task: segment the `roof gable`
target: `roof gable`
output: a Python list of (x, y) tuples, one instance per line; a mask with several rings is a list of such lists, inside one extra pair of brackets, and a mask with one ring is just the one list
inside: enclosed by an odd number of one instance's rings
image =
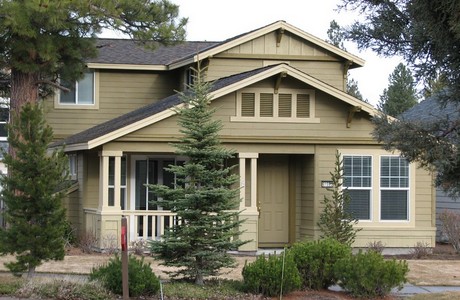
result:
[[(121, 116), (103, 123), (71, 136), (60, 142), (54, 144), (52, 147), (66, 145), (66, 151), (70, 151), (92, 149), (130, 133), (150, 125), (176, 114), (173, 108), (182, 104), (180, 98), (177, 93), (158, 102), (143, 107)], [(270, 77), (282, 73), (297, 79), (342, 101), (352, 106), (358, 106), (364, 111), (373, 117), (377, 112), (372, 105), (361, 101), (325, 83), (286, 64), (279, 64), (265, 67), (242, 73), (219, 79), (213, 82), (210, 92), (211, 99), (216, 99), (223, 96)]]

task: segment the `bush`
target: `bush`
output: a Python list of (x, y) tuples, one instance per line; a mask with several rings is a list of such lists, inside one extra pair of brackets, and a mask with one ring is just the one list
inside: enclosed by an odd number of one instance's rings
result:
[[(268, 258), (263, 255), (259, 256), (254, 262), (245, 265), (242, 270), (243, 280), (243, 287), (245, 291), (250, 293), (273, 297), (282, 294), (286, 294), (297, 289), (301, 286), (301, 280), (292, 256), (288, 250), (285, 254), (279, 256), (275, 255), (269, 255)], [(283, 268), (283, 259), (284, 261), (284, 271)]]
[(452, 245), (456, 252), (456, 253), (460, 253), (460, 214), (456, 212), (449, 210), (445, 210), (438, 216), (442, 224), (442, 233), (447, 236), (448, 242)]
[(293, 256), (296, 265), (302, 280), (302, 288), (319, 290), (320, 289), (327, 288), (336, 283), (336, 280), (334, 272), (334, 266), (337, 261), (351, 254), (351, 248), (348, 246), (333, 239), (323, 239), (325, 240), (301, 242), (294, 244), (290, 250)]
[(400, 290), (406, 281), (406, 276), (408, 272), (408, 266), (405, 261), (385, 260), (382, 255), (374, 251), (370, 251), (364, 253), (360, 251), (357, 255), (351, 255), (347, 258), (342, 259), (337, 262), (335, 268), (335, 273), (341, 287), (356, 297), (373, 298), (378, 297), (382, 297), (390, 293), (391, 289), (396, 287)]
[(410, 252), (411, 252), (412, 257), (416, 259), (420, 259), (426, 257), (430, 254), (432, 253), (432, 248), (430, 248), (428, 243), (426, 242), (417, 242), (411, 250)]
[(367, 245), (367, 249), (368, 251), (372, 251), (376, 252), (380, 254), (382, 254), (385, 247), (385, 245), (380, 241), (372, 241), (374, 242), (369, 242)]
[[(129, 294), (131, 297), (146, 296), (154, 295), (159, 291), (160, 285), (159, 279), (157, 277), (153, 272), (149, 264), (144, 263), (144, 258), (140, 259), (140, 260), (133, 256), (129, 256)], [(111, 258), (107, 264), (96, 268), (93, 268), (90, 274), (90, 280), (99, 280), (103, 285), (106, 288), (115, 294), (122, 295), (122, 263), (120, 258), (117, 254), (114, 258)]]

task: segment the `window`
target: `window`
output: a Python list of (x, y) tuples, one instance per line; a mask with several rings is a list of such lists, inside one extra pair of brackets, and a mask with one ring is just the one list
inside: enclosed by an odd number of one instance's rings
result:
[[(108, 196), (108, 206), (115, 206), (115, 193), (114, 195), (115, 187), (115, 157), (109, 157), (109, 180), (108, 187), (109, 191)], [(120, 194), (120, 205), (122, 210), (126, 209), (126, 177), (127, 179), (126, 172), (126, 157), (122, 156), (121, 159), (121, 171)]]
[(60, 90), (59, 104), (64, 105), (95, 105), (95, 73), (93, 70), (89, 70), (84, 73), (84, 77), (80, 80), (72, 83), (68, 82), (61, 82), (62, 85), (70, 90), (69, 92)]
[(277, 93), (273, 93), (273, 89), (246, 89), (237, 93), (237, 101), (236, 116), (231, 118), (232, 121), (255, 122), (294, 122), (319, 123), (319, 119), (314, 117), (314, 96), (315, 94), (313, 90), (284, 90)]
[(380, 203), (381, 207), (380, 211), (381, 215), (381, 220), (408, 220), (409, 218), (408, 210), (409, 198), (409, 165), (407, 160), (401, 157), (395, 156), (381, 156), (380, 173)]
[(8, 136), (7, 131), (6, 125), (7, 125), (9, 118), (9, 108), (7, 104), (1, 104), (0, 102), (0, 141), (6, 141)]
[(77, 155), (75, 154), (70, 154), (68, 155), (69, 165), (69, 175), (72, 180), (76, 180), (77, 178)]
[(354, 217), (363, 220), (371, 220), (371, 203), (372, 169), (372, 160), (371, 156), (343, 156), (343, 164), (344, 172), (343, 177), (344, 181), (343, 186), (348, 189), (346, 191), (350, 196), (351, 200), (348, 208), (346, 208)]

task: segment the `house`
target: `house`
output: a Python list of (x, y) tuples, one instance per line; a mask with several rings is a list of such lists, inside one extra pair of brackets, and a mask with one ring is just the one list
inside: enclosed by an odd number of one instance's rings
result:
[[(400, 118), (405, 121), (429, 123), (438, 121), (441, 119), (447, 120), (453, 123), (457, 121), (460, 117), (460, 108), (458, 104), (453, 102), (443, 103), (441, 102), (442, 100), (438, 94), (427, 98), (415, 106), (403, 113)], [(460, 213), (460, 200), (449, 196), (447, 193), (440, 188), (436, 189), (436, 226), (437, 230), (436, 235), (436, 241), (443, 242), (447, 242), (447, 237), (442, 232), (442, 225), (439, 217), (446, 209), (455, 212)]]
[(420, 242), (435, 246), (434, 197), (431, 175), (392, 153), (386, 152), (371, 136), (372, 127), (371, 118), (377, 113), (374, 107), (345, 93), (348, 70), (364, 66), (363, 59), (335, 47), (283, 21), (279, 21), (221, 42), (188, 42), (175, 46), (158, 48), (154, 51), (147, 50), (130, 40), (100, 39), (99, 57), (87, 62), (88, 71), (83, 79), (74, 84), (75, 93), (58, 95), (46, 101), (47, 118), (54, 131), (57, 141), (52, 147), (64, 146), (70, 160), (72, 177), (78, 184), (65, 201), (69, 219), (81, 233), (90, 232), (98, 238), (100, 248), (104, 248), (106, 241), (120, 236), (121, 216), (128, 217), (129, 240), (146, 239), (159, 239), (166, 228), (174, 225), (175, 215), (149, 202), (156, 196), (148, 192), (145, 183), (173, 184), (174, 176), (162, 169), (170, 164), (181, 163), (187, 158), (175, 156), (172, 145), (179, 137), (177, 117), (173, 108), (181, 102), (175, 91), (184, 89), (192, 79), (192, 68), (199, 62), (206, 67), (206, 80), (212, 81), (212, 106), (218, 109), (215, 118), (222, 120), (221, 142), (237, 152), (233, 163), (237, 164), (240, 178), (240, 202), (243, 239), (252, 241), (241, 247), (239, 251), (254, 251), (259, 248), (280, 247), (302, 239), (316, 239), (321, 235), (317, 225), (324, 195), (331, 195), (327, 189), (337, 150), (343, 155), (346, 184), (352, 197), (351, 211), (360, 219), (358, 226), (362, 227), (354, 246), (363, 247), (374, 241), (380, 241), (388, 247), (409, 248)]

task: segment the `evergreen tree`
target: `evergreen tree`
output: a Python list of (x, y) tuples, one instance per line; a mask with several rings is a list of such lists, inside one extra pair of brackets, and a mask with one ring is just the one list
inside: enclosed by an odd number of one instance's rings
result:
[(459, 23), (460, 1), (456, 0), (404, 0), (388, 1), (360, 0), (343, 0), (342, 8), (359, 10), (363, 18), (346, 29), (347, 38), (357, 42), (359, 49), (371, 49), (382, 56), (402, 56), (412, 71), (417, 81), (429, 85), (440, 79), (440, 86), (426, 88), (437, 92), (434, 97), (442, 107), (454, 108), (452, 113), (440, 115), (435, 118), (421, 118), (415, 121), (390, 120), (384, 115), (374, 118), (375, 128), (373, 134), (377, 141), (382, 142), (384, 148), (390, 151), (398, 150), (409, 162), (417, 162), (437, 174), (436, 185), (455, 197), (460, 195), (460, 156), (458, 151), (460, 144), (458, 133), (460, 129), (460, 118), (454, 114), (460, 102), (460, 46), (460, 28)]
[(324, 207), (319, 219), (318, 225), (322, 232), (321, 238), (331, 238), (349, 246), (351, 246), (355, 239), (357, 232), (361, 230), (354, 227), (358, 222), (349, 211), (348, 207), (349, 207), (351, 199), (348, 193), (343, 187), (343, 162), (341, 159), (340, 154), (337, 150), (336, 156), (334, 172), (330, 172), (332, 184), (332, 188), (328, 188), (328, 191), (332, 192), (332, 198), (325, 196), (323, 201)]
[(47, 147), (52, 141), (52, 128), (47, 125), (40, 105), (27, 103), (23, 107), (20, 113), (8, 127), (8, 143), (16, 149), (16, 157), (4, 152), (4, 162), (8, 169), (9, 175), (0, 176), (0, 183), (2, 187), (1, 196), (7, 208), (3, 213), (7, 224), (7, 228), (0, 228), (0, 254), (12, 254), (16, 256), (16, 261), (7, 263), (6, 266), (15, 274), (28, 271), (31, 276), (38, 265), (47, 260), (62, 260), (64, 256), (64, 245), (65, 211), (62, 206), (63, 193), (57, 190), (63, 188), (67, 175), (68, 161), (62, 150), (56, 150), (51, 153), (47, 153)]
[[(345, 35), (344, 31), (336, 21), (333, 19), (330, 23), (330, 26), (327, 32), (328, 39), (326, 41), (331, 44), (345, 51), (347, 51), (344, 45)], [(360, 91), (359, 92), (358, 82), (352, 78), (351, 79), (348, 71), (347, 78), (347, 93), (352, 96), (362, 101), (367, 102), (363, 97)]]
[(196, 284), (203, 285), (204, 277), (217, 275), (221, 268), (234, 266), (234, 260), (227, 252), (245, 243), (235, 238), (241, 233), (237, 230), (242, 221), (238, 221), (239, 195), (239, 190), (233, 187), (238, 181), (238, 176), (232, 172), (232, 167), (226, 167), (227, 161), (233, 157), (234, 152), (227, 150), (220, 145), (218, 135), (222, 125), (220, 121), (211, 119), (215, 110), (210, 108), (211, 99), (209, 95), (210, 84), (202, 81), (199, 71), (195, 82), (187, 92), (179, 94), (185, 106), (178, 111), (180, 131), (183, 135), (179, 143), (174, 144), (177, 155), (184, 156), (188, 158), (184, 165), (169, 166), (168, 170), (176, 175), (177, 182), (174, 188), (156, 185), (150, 186), (152, 192), (162, 198), (157, 203), (177, 214), (179, 222), (166, 231), (162, 241), (151, 241), (151, 251), (164, 260), (164, 265), (179, 267), (177, 271), (171, 273), (173, 277), (182, 276), (194, 280)]
[(395, 68), (393, 72), (389, 76), (389, 84), (388, 88), (384, 89), (383, 93), (380, 97), (380, 101), (378, 104), (378, 108), (385, 114), (395, 117), (412, 107), (418, 103), (418, 98), (417, 98), (414, 79), (410, 70), (402, 63), (400, 63)]
[(151, 47), (155, 46), (155, 42), (170, 44), (184, 39), (186, 19), (178, 19), (178, 7), (167, 0), (81, 0), (77, 1), (69, 0), (12, 0), (0, 2), (0, 72), (4, 72), (0, 78), (7, 76), (10, 80), (2, 80), (0, 86), (10, 94), (12, 110), (18, 112), (23, 103), (37, 101), (40, 92), (49, 91), (51, 87), (60, 87), (59, 78), (67, 82), (73, 82), (82, 78), (86, 59), (96, 56), (97, 51), (94, 37), (105, 29), (114, 30), (128, 35)]

